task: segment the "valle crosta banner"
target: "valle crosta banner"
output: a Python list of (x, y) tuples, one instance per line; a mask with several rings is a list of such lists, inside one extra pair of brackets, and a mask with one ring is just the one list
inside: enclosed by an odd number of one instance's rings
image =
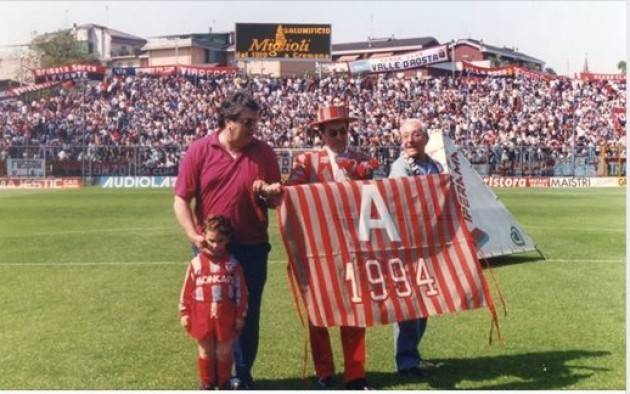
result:
[(425, 66), (436, 63), (444, 62), (448, 60), (447, 49), (446, 45), (442, 45), (410, 53), (373, 59), (367, 59), (350, 62), (348, 65), (351, 74), (373, 73), (392, 72), (397, 72)]

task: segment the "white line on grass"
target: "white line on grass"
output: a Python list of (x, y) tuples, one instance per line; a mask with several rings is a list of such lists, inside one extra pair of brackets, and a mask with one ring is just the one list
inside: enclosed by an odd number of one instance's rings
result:
[[(152, 266), (175, 265), (183, 265), (188, 263), (186, 262), (162, 261), (151, 261), (147, 262), (41, 262), (35, 262), (31, 263), (25, 262), (16, 262), (0, 263), (0, 267), (5, 266), (46, 266), (51, 267), (74, 266)], [(547, 259), (546, 262), (557, 263), (617, 263), (626, 262), (625, 258), (617, 258), (615, 259)], [(275, 265), (278, 264), (286, 264), (286, 260), (269, 260), (269, 264)], [(542, 259), (536, 259), (531, 262), (542, 261)]]
[(99, 233), (120, 232), (118, 233), (137, 232), (139, 233), (144, 232), (172, 230), (174, 227), (142, 227), (140, 228), (118, 228), (84, 229), (71, 230), (59, 231), (51, 231), (34, 233), (22, 234), (8, 234), (0, 236), (0, 238), (18, 237), (49, 236), (62, 236), (72, 234)]
[[(569, 263), (619, 263), (624, 262), (627, 260), (625, 258), (609, 259), (555, 259), (551, 258), (553, 259), (549, 259), (545, 260), (548, 262)], [(538, 260), (542, 261), (542, 259)]]
[(586, 228), (564, 227), (543, 226), (529, 225), (525, 225), (525, 229), (535, 229), (558, 230), (562, 230), (582, 232), (612, 232), (625, 233), (627, 229), (623, 228)]

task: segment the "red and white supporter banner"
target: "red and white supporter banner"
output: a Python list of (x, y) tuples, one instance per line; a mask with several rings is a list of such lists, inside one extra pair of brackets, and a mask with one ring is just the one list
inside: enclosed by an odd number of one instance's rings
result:
[(618, 74), (593, 73), (584, 73), (584, 72), (579, 74), (579, 78), (586, 81), (593, 80), (604, 80), (621, 82), (626, 80), (626, 76), (624, 73)]
[(186, 77), (193, 77), (204, 78), (216, 75), (229, 74), (238, 72), (238, 67), (213, 67), (191, 66), (177, 66), (178, 75)]
[(34, 92), (55, 87), (61, 83), (60, 81), (52, 81), (50, 82), (46, 82), (42, 83), (22, 86), (15, 88), (11, 88), (8, 92), (8, 97), (14, 97), (21, 96), (22, 94)]
[(504, 76), (508, 77), (517, 76), (522, 76), (526, 78), (549, 80), (553, 78), (557, 78), (557, 76), (541, 72), (530, 70), (526, 68), (515, 65), (511, 65), (500, 67), (491, 68), (477, 66), (467, 62), (463, 62), (463, 72), (485, 76)]
[(177, 70), (177, 66), (153, 66), (149, 67), (141, 67), (136, 69), (136, 75), (153, 75), (162, 76), (175, 75)]
[(514, 69), (512, 66), (496, 67), (494, 68), (480, 67), (467, 62), (463, 62), (463, 72), (486, 76), (514, 76)]
[(290, 269), (301, 293), (310, 321), (316, 326), (359, 326), (364, 327), (488, 306), (496, 320), (494, 305), (461, 211), (450, 176), (442, 174), (418, 177), (310, 184), (286, 187), (282, 204), (278, 209), (281, 232), (289, 258)]

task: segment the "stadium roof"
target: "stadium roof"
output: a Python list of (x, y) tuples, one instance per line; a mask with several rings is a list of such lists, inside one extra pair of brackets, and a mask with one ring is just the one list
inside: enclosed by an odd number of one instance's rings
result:
[(487, 44), (482, 41), (484, 40), (478, 40), (467, 38), (469, 39), (461, 39), (456, 41), (455, 45), (464, 44), (468, 44), (477, 47), (481, 52), (490, 53), (520, 60), (531, 63), (536, 63), (542, 65), (546, 62), (517, 51), (516, 49), (505, 47), (499, 47)]
[(192, 47), (197, 48), (202, 48), (214, 50), (224, 50), (229, 46), (215, 43), (206, 40), (193, 37), (181, 38), (174, 38), (179, 36), (173, 36), (173, 38), (159, 38), (151, 39), (142, 47), (141, 51), (153, 50), (157, 50), (179, 48), (188, 48)]
[(169, 49), (179, 47), (190, 47), (203, 48), (217, 51), (226, 50), (230, 47), (230, 44), (223, 43), (216, 40), (214, 38), (231, 34), (229, 33), (207, 32), (209, 33), (187, 33), (167, 35), (151, 37), (147, 43), (142, 49), (143, 50)]
[(60, 33), (73, 31), (71, 30), (75, 28), (80, 29), (86, 29), (97, 28), (106, 30), (112, 37), (120, 38), (128, 40), (138, 41), (142, 41), (147, 42), (144, 38), (120, 31), (101, 25), (89, 23), (90, 24), (76, 25), (75, 27), (67, 29), (62, 29), (58, 31), (49, 33), (45, 33), (37, 36), (33, 41), (38, 42), (45, 41), (54, 36)]
[(440, 43), (433, 37), (424, 37), (397, 39), (393, 37), (388, 38), (370, 39), (366, 41), (335, 44), (332, 45), (332, 51), (333, 55), (339, 55), (355, 53), (381, 52), (384, 51), (392, 52), (397, 51), (406, 51), (417, 50), (438, 45)]

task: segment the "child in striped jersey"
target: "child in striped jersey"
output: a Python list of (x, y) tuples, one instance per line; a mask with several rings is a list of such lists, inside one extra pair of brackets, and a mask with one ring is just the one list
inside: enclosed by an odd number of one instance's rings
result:
[(229, 388), (233, 359), (232, 353), (234, 340), (244, 325), (247, 307), (247, 291), (242, 269), (240, 265), (227, 249), (233, 230), (229, 222), (225, 217), (211, 215), (204, 223), (205, 246), (192, 260), (187, 269), (179, 305), (181, 324), (198, 343), (198, 370), (202, 389)]

